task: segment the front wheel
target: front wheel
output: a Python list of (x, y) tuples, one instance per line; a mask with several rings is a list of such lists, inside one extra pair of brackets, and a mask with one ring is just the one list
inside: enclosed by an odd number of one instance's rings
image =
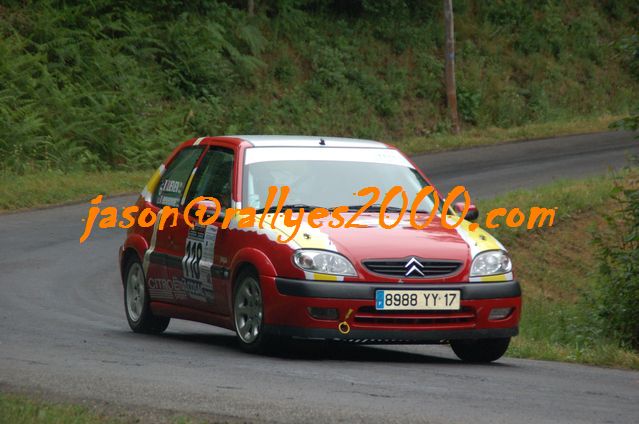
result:
[(150, 334), (161, 334), (168, 326), (171, 318), (154, 316), (150, 309), (148, 294), (146, 290), (144, 271), (139, 260), (136, 258), (129, 261), (125, 269), (124, 290), (124, 300), (126, 316), (130, 327), (134, 332)]
[(278, 339), (270, 334), (265, 334), (263, 330), (264, 304), (258, 275), (251, 271), (242, 271), (236, 281), (234, 294), (233, 309), (234, 325), (241, 348), (247, 352), (266, 353), (275, 350)]
[(505, 338), (482, 339), (474, 340), (454, 340), (450, 342), (451, 347), (456, 355), (464, 362), (481, 363), (487, 363), (495, 361), (502, 357), (507, 350), (510, 342), (510, 337)]

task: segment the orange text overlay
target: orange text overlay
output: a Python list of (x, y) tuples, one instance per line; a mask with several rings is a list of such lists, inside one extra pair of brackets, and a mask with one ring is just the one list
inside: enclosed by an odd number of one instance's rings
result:
[[(99, 228), (130, 228), (135, 224), (141, 227), (150, 227), (158, 225), (158, 231), (177, 226), (179, 219), (183, 219), (186, 225), (192, 228), (197, 224), (205, 226), (217, 223), (223, 229), (228, 228), (234, 217), (238, 217), (237, 228), (250, 228), (257, 227), (262, 230), (266, 224), (275, 230), (277, 220), (281, 215), (284, 226), (294, 229), (286, 240), (278, 235), (277, 242), (286, 243), (294, 239), (304, 221), (312, 228), (320, 228), (325, 225), (331, 228), (359, 228), (368, 226), (356, 222), (364, 214), (375, 204), (379, 227), (390, 230), (405, 220), (407, 213), (410, 226), (421, 231), (431, 224), (441, 210), (447, 212), (439, 214), (440, 223), (444, 228), (453, 229), (461, 225), (470, 209), (470, 196), (463, 186), (457, 186), (451, 190), (441, 205), (438, 195), (431, 196), (434, 204), (429, 213), (417, 211), (419, 206), (435, 189), (431, 186), (424, 187), (410, 203), (405, 190), (400, 186), (395, 186), (382, 196), (378, 187), (366, 187), (355, 193), (358, 197), (368, 198), (357, 211), (347, 206), (338, 206), (330, 209), (316, 208), (306, 212), (303, 208), (284, 208), (290, 188), (286, 186), (279, 187), (270, 186), (264, 210), (275, 209), (272, 220), (265, 224), (266, 212), (260, 214), (252, 207), (222, 209), (219, 200), (213, 197), (198, 196), (182, 208), (164, 206), (159, 214), (150, 208), (141, 208), (135, 205), (123, 208), (120, 218), (116, 207), (99, 207), (103, 196), (99, 195), (90, 201), (91, 205), (85, 223), (85, 230), (79, 239), (82, 244), (89, 237), (96, 222)], [(540, 228), (546, 225), (553, 226), (556, 208), (530, 207), (528, 217), (518, 208), (509, 209), (501, 208), (492, 209), (485, 216), (485, 228), (490, 229), (498, 228), (502, 225), (497, 221), (499, 217), (507, 227), (517, 228), (525, 225), (527, 229)], [(397, 215), (391, 220), (387, 213), (390, 204), (399, 195), (403, 201), (401, 211), (388, 212)], [(457, 215), (451, 212), (451, 205), (459, 196), (463, 197), (463, 209)], [(469, 225), (469, 231), (475, 231), (479, 226), (476, 222)], [(274, 202), (279, 190), (280, 195), (277, 202)]]

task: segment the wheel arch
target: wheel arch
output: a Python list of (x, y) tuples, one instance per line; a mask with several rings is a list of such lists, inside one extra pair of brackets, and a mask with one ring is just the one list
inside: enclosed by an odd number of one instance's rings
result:
[(120, 272), (123, 285), (126, 275), (125, 277), (126, 266), (131, 260), (135, 258), (141, 261), (140, 257), (135, 249), (131, 247), (124, 249), (121, 260), (120, 265)]
[(252, 263), (247, 261), (238, 263), (236, 273), (235, 271), (233, 279), (234, 283), (237, 280), (238, 276), (242, 274), (245, 271), (249, 271), (254, 272), (258, 277), (259, 275), (259, 271), (256, 266)]
[(255, 272), (259, 280), (261, 280), (260, 276), (272, 276), (276, 275), (275, 267), (265, 253), (260, 250), (253, 248), (244, 248), (237, 253), (234, 258), (231, 265), (230, 286), (228, 302), (232, 305), (237, 279), (237, 278), (244, 270), (251, 270)]
[(137, 258), (141, 262), (143, 261), (144, 255), (148, 248), (148, 244), (144, 238), (141, 235), (133, 234), (128, 236), (125, 242), (121, 248), (120, 261), (120, 272), (123, 285), (124, 284), (126, 265), (133, 258)]
[(257, 272), (258, 276), (264, 275), (267, 276), (272, 276), (276, 275), (275, 267), (266, 254), (260, 250), (253, 248), (246, 248), (239, 250), (233, 259), (231, 265), (231, 281), (235, 281), (240, 272), (251, 267)]

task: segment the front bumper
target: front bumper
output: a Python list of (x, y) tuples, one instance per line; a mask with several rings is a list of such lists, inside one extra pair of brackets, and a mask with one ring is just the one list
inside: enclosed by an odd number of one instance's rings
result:
[[(375, 343), (441, 343), (449, 340), (509, 337), (517, 335), (521, 308), (521, 290), (518, 282), (440, 284), (401, 284), (310, 281), (271, 277), (262, 277), (262, 281), (267, 308), (265, 312), (265, 331), (273, 334), (311, 339), (328, 339)], [(375, 311), (375, 292), (380, 289), (444, 289), (461, 290), (461, 311)], [(309, 313), (309, 308), (336, 308), (339, 316), (337, 320), (316, 319)], [(489, 320), (490, 311), (495, 308), (512, 308), (512, 312), (505, 319)], [(351, 330), (346, 334), (338, 330), (338, 324), (345, 319), (349, 310), (353, 310), (347, 321)]]
[(375, 299), (375, 291), (380, 289), (395, 290), (425, 289), (440, 290), (460, 290), (462, 299), (470, 300), (515, 297), (521, 296), (520, 284), (516, 281), (489, 283), (432, 284), (399, 284), (377, 283), (359, 283), (314, 281), (279, 278), (274, 278), (278, 293), (290, 296), (321, 298), (346, 299)]

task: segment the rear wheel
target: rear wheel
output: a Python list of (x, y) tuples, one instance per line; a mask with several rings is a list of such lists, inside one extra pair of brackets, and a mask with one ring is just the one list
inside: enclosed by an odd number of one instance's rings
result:
[(450, 342), (450, 344), (454, 352), (462, 361), (476, 363), (488, 363), (496, 360), (502, 357), (507, 350), (510, 341), (510, 337), (505, 338), (482, 339), (474, 340), (454, 340)]
[(234, 323), (238, 339), (243, 350), (250, 352), (254, 352), (265, 353), (275, 349), (278, 339), (270, 334), (265, 334), (263, 330), (264, 307), (262, 293), (258, 275), (252, 271), (242, 271), (238, 276), (235, 286), (233, 308)]
[(151, 312), (149, 304), (149, 297), (146, 288), (144, 272), (141, 264), (139, 260), (136, 258), (129, 261), (125, 269), (124, 290), (124, 303), (127, 320), (131, 329), (136, 333), (157, 334), (161, 333), (169, 326), (170, 318), (156, 316)]

